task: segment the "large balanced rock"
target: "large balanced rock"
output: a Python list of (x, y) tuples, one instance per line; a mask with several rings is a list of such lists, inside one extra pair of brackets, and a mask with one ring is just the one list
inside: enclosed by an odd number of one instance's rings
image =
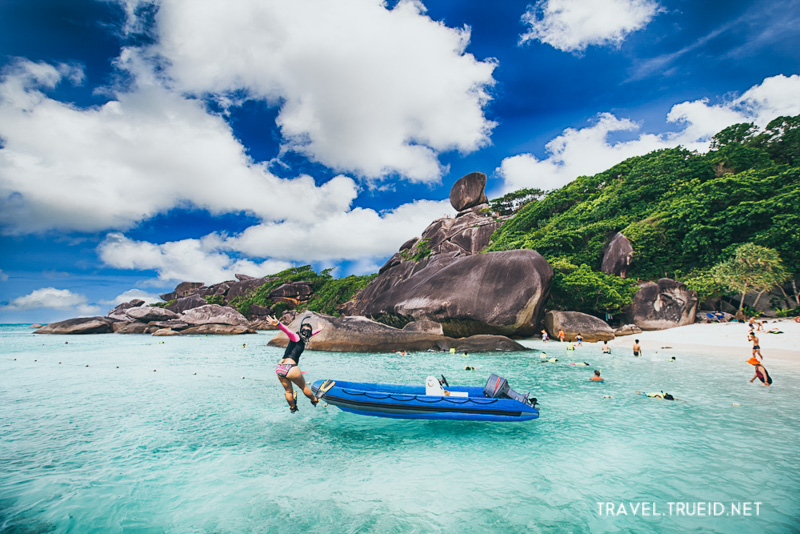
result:
[(75, 318), (49, 324), (35, 331), (34, 334), (90, 334), (113, 333), (113, 325), (114, 321), (105, 317), (98, 316), (94, 317)]
[(601, 266), (601, 270), (606, 274), (612, 274), (626, 279), (633, 255), (633, 248), (629, 240), (622, 233), (617, 233), (607, 245), (604, 254)]
[(614, 330), (604, 321), (598, 318), (584, 313), (571, 311), (548, 311), (545, 315), (544, 321), (545, 327), (551, 338), (557, 339), (557, 335), (559, 331), (564, 331), (566, 340), (570, 341), (574, 341), (579, 333), (582, 337), (585, 342), (609, 341), (615, 338)]
[[(342, 352), (373, 352), (418, 351), (447, 351), (454, 349), (459, 352), (524, 351), (528, 349), (505, 336), (483, 335), (457, 339), (435, 334), (403, 330), (379, 323), (364, 317), (354, 316), (337, 318), (321, 314), (311, 313), (299, 315), (288, 327), (291, 331), (298, 331), (302, 321), (308, 320), (316, 330), (323, 326), (322, 330), (312, 338), (306, 350)], [(288, 343), (288, 337), (280, 331), (269, 343), (270, 346), (285, 347)]]
[(684, 284), (667, 278), (663, 278), (655, 282), (642, 283), (626, 313), (627, 322), (632, 323), (644, 330), (660, 330), (694, 323), (697, 306), (697, 295), (695, 291), (688, 290)]
[(143, 307), (128, 309), (125, 313), (130, 317), (139, 321), (145, 322), (154, 321), (164, 321), (172, 319), (176, 319), (179, 317), (177, 313), (160, 307), (151, 306), (149, 307)]
[(188, 310), (179, 316), (180, 320), (191, 325), (219, 324), (223, 325), (242, 326), (249, 329), (249, 322), (243, 315), (233, 308), (214, 304), (206, 304), (206, 305)]
[(487, 178), (485, 174), (480, 172), (473, 172), (459, 179), (451, 189), (450, 196), (451, 205), (459, 212), (475, 206), (481, 204), (488, 202), (484, 192)]
[(531, 250), (512, 250), (467, 256), (457, 256), (451, 253), (432, 256), (417, 263), (405, 262), (384, 271), (346, 305), (345, 312), (349, 315), (362, 315), (400, 327), (413, 320), (427, 319), (440, 323), (446, 336), (463, 337), (477, 334), (532, 335), (539, 320), (543, 303), (549, 294), (554, 271), (541, 255)]

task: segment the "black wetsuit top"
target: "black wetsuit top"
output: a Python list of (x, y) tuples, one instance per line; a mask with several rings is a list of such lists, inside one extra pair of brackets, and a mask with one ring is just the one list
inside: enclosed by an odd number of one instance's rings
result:
[(305, 349), (306, 343), (301, 337), (300, 341), (295, 342), (295, 341), (290, 340), (286, 348), (283, 358), (286, 358), (294, 360), (295, 364), (299, 365), (299, 361), (302, 354)]

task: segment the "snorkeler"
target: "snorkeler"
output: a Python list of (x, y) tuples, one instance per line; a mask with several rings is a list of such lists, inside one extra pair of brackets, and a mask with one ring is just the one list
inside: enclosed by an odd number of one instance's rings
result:
[(311, 325), (303, 320), (297, 333), (291, 331), (273, 316), (267, 316), (266, 321), (273, 326), (277, 325), (288, 337), (289, 341), (282, 359), (278, 363), (276, 367), (276, 373), (285, 390), (285, 397), (292, 413), (298, 411), (293, 385), (297, 385), (316, 408), (318, 400), (306, 383), (298, 366), (300, 357), (311, 337), (321, 331), (325, 327), (322, 324), (318, 330), (313, 331)]
[(682, 399), (677, 398), (670, 394), (662, 391), (660, 392), (650, 392), (650, 393), (639, 391), (637, 389), (636, 393), (644, 397), (655, 398), (663, 400), (678, 401), (682, 401)]
[(755, 367), (755, 374), (753, 378), (751, 378), (749, 382), (751, 383), (757, 378), (761, 381), (763, 385), (768, 387), (772, 385), (772, 379), (766, 369), (761, 362), (754, 357), (750, 357), (752, 358), (747, 361)]

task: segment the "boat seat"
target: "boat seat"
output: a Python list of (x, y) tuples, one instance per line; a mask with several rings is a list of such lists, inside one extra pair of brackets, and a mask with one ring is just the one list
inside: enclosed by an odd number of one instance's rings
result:
[(425, 396), (443, 396), (468, 397), (468, 392), (453, 392), (444, 390), (444, 389), (438, 379), (434, 376), (427, 376), (425, 383), (426, 389)]

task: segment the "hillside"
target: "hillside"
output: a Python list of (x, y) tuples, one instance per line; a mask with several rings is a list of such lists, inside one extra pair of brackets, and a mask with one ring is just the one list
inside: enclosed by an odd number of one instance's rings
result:
[[(488, 252), (525, 248), (538, 250), (551, 264), (573, 271), (583, 265), (586, 274), (615, 284), (599, 272), (605, 245), (619, 231), (631, 241), (634, 251), (628, 278), (647, 280), (667, 277), (685, 282), (706, 297), (715, 289), (703, 284), (712, 266), (729, 257), (737, 246), (743, 243), (753, 243), (776, 250), (790, 273), (800, 273), (800, 116), (776, 118), (762, 131), (751, 124), (734, 125), (717, 134), (708, 153), (700, 154), (680, 148), (656, 151), (646, 155), (632, 158), (594, 176), (582, 176), (562, 188), (530, 201), (509, 221), (494, 233)], [(556, 279), (553, 296), (556, 301), (567, 296), (560, 294)]]

